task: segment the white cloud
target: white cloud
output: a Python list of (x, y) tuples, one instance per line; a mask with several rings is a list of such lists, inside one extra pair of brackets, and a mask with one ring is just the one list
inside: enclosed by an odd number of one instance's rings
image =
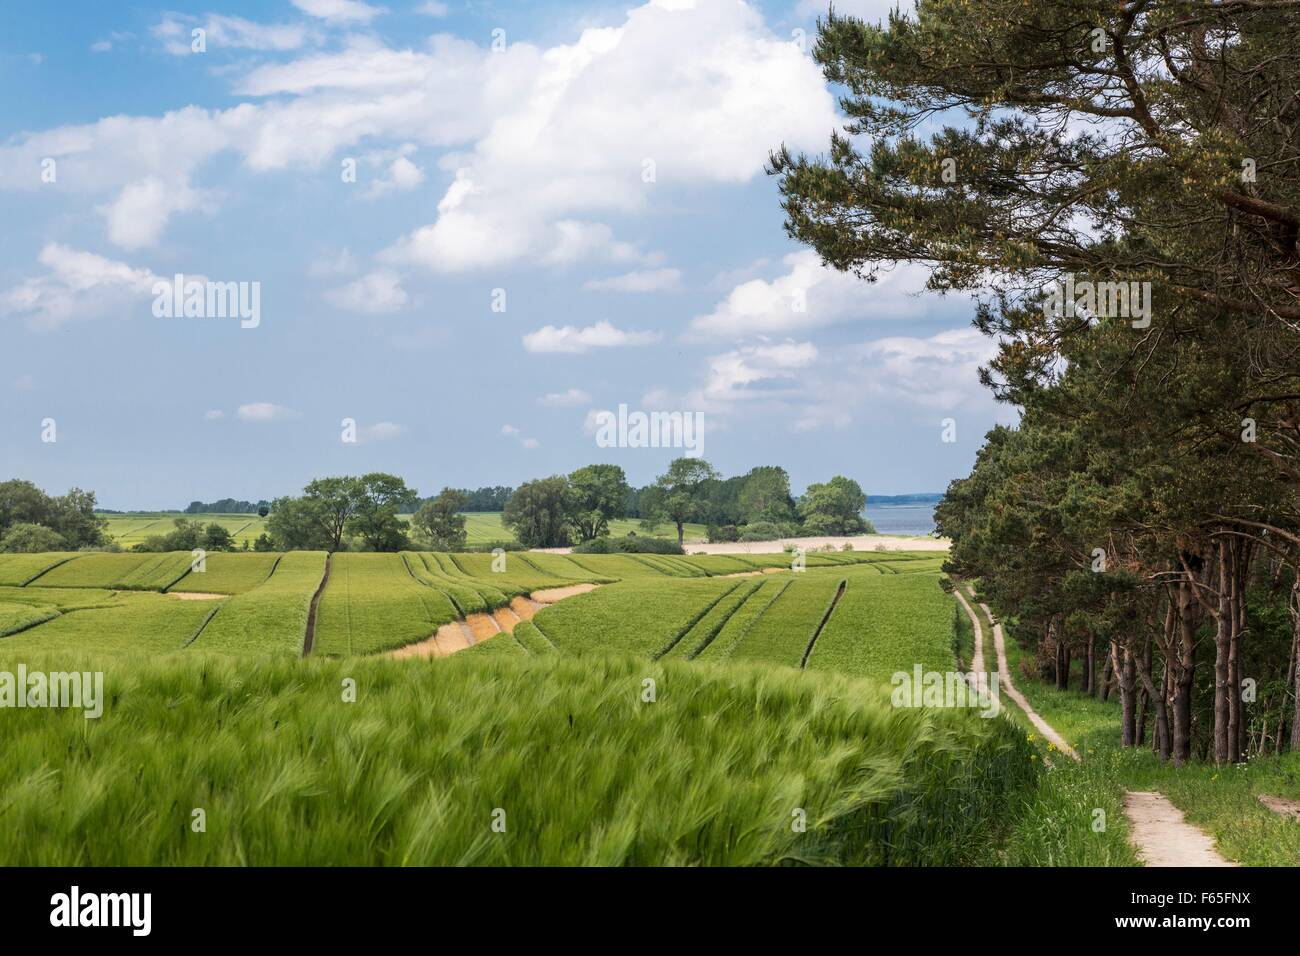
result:
[(214, 409), (205, 412), (204, 418), (208, 421), (215, 421), (224, 419), (225, 415), (224, 410)]
[(305, 26), (297, 24), (273, 25), (257, 23), (243, 18), (213, 14), (200, 18), (169, 13), (151, 31), (163, 44), (164, 50), (172, 55), (183, 56), (192, 55), (192, 30), (199, 27), (205, 31), (206, 46), (209, 51), (224, 48), (266, 51), (289, 51), (301, 48), (312, 36)]
[[(112, 238), (130, 249), (156, 242), (174, 214), (203, 207), (204, 190), (196, 175), (223, 151), (236, 154), (248, 171), (307, 170), (337, 176), (337, 160), (364, 143), (406, 143), (443, 150), (442, 168), (455, 174), (433, 221), (390, 244), (388, 264), (415, 263), (436, 271), (468, 270), (519, 261), (550, 267), (590, 260), (643, 268), (660, 265), (632, 235), (615, 235), (609, 217), (624, 221), (662, 207), (656, 194), (681, 186), (741, 184), (759, 177), (769, 148), (783, 142), (796, 149), (821, 149), (838, 123), (833, 100), (816, 64), (785, 37), (768, 29), (759, 11), (744, 3), (653, 0), (627, 12), (620, 26), (585, 29), (572, 43), (546, 47), (514, 42), (502, 53), (446, 34), (434, 35), (422, 49), (389, 49), (373, 36), (348, 35), (341, 49), (307, 53), (287, 62), (232, 66), (234, 93), (264, 100), (211, 111), (191, 106), (156, 117), (111, 116), (92, 123), (17, 135), (0, 148), (0, 188), (37, 189), (41, 158), (59, 160), (59, 188), (95, 196), (104, 206)], [(323, 41), (313, 23), (265, 25), (235, 17), (167, 15), (153, 31), (173, 53), (188, 53), (192, 26), (205, 25), (209, 47), (293, 52)], [(417, 167), (391, 161), (383, 180), (394, 189), (417, 184)], [(352, 12), (354, 7), (322, 2), (319, 11)], [(654, 162), (655, 182), (646, 181), (644, 160)]]
[(109, 313), (132, 313), (138, 306), (140, 315), (150, 315), (147, 303), (151, 300), (153, 283), (164, 280), (149, 270), (56, 243), (46, 243), (37, 260), (47, 271), (42, 275), (29, 278), (0, 294), (0, 313), (24, 317), (32, 327), (50, 329), (75, 319), (90, 318)]
[(409, 298), (397, 274), (389, 270), (380, 269), (371, 272), (339, 288), (330, 291), (325, 294), (326, 300), (342, 310), (370, 314), (384, 314), (398, 311), (407, 305)]
[(349, 23), (354, 22), (367, 24), (375, 17), (385, 12), (384, 8), (372, 6), (359, 0), (291, 0), (294, 7), (311, 16), (320, 18), (332, 23)]
[(414, 163), (408, 156), (416, 151), (414, 144), (406, 144), (398, 150), (371, 154), (366, 158), (372, 167), (386, 167), (379, 175), (371, 179), (366, 194), (368, 198), (378, 197), (390, 192), (412, 190), (425, 181), (425, 174), (422, 168)]
[(889, 271), (882, 271), (874, 284), (823, 265), (816, 252), (808, 250), (789, 254), (782, 259), (788, 271), (774, 280), (752, 279), (736, 286), (709, 314), (696, 317), (690, 324), (687, 338), (695, 340), (714, 338), (735, 338), (748, 335), (785, 335), (837, 323), (860, 320), (915, 318), (925, 314), (928, 305), (919, 297), (929, 273), (922, 266), (900, 265)]
[(703, 390), (703, 397), (710, 402), (726, 402), (754, 399), (767, 400), (797, 391), (799, 371), (810, 367), (817, 359), (818, 351), (811, 342), (789, 342), (751, 346), (731, 351), (710, 359), (709, 375)]
[(408, 430), (407, 426), (400, 424), (385, 421), (362, 427), (358, 430), (358, 439), (361, 443), (392, 440), (405, 434)]
[(280, 421), (299, 417), (297, 412), (284, 406), (267, 402), (259, 402), (240, 405), (236, 412), (238, 419), (249, 422), (267, 422)]
[(165, 182), (155, 176), (126, 186), (114, 202), (98, 210), (106, 217), (109, 239), (118, 246), (132, 250), (156, 244), (172, 215), (178, 212), (190, 211), (204, 206), (204, 196), (185, 182)]
[[(875, 23), (887, 20), (890, 12), (899, 6), (904, 12), (911, 13), (916, 7), (910, 0), (835, 0), (834, 6), (837, 16), (852, 16), (870, 23)], [(820, 17), (824, 19), (831, 5), (831, 0), (799, 0), (795, 8), (795, 16), (803, 18)]]
[(357, 258), (346, 246), (337, 253), (321, 254), (308, 265), (308, 274), (315, 278), (323, 278), (353, 274), (358, 268)]
[(540, 443), (537, 439), (529, 437), (524, 437), (518, 428), (510, 424), (502, 425), (501, 433), (505, 437), (515, 439), (522, 449), (533, 450), (540, 447)]
[(549, 393), (538, 399), (538, 403), (550, 407), (571, 407), (589, 403), (591, 399), (590, 394), (582, 389), (570, 388), (563, 392)]
[(603, 279), (586, 281), (582, 288), (588, 291), (653, 292), (680, 289), (681, 271), (674, 268), (665, 269), (634, 271)]
[(106, 52), (111, 51), (112, 47), (111, 41), (105, 40), (101, 40), (92, 44), (90, 48), (93, 52)]
[(605, 319), (591, 326), (579, 329), (573, 326), (558, 327), (547, 325), (541, 329), (523, 336), (523, 345), (527, 351), (537, 353), (580, 353), (599, 348), (645, 346), (657, 342), (662, 337), (656, 332), (631, 332), (618, 329)]
[[(490, 266), (518, 259), (562, 262), (606, 252), (609, 241), (585, 242), (607, 227), (596, 217), (645, 211), (655, 191), (680, 183), (743, 183), (760, 175), (767, 152), (778, 142), (818, 149), (838, 124), (832, 99), (814, 62), (787, 40), (770, 32), (755, 9), (743, 3), (681, 3), (662, 0), (630, 9), (622, 26), (585, 29), (574, 43), (541, 50), (519, 42), (490, 57), (489, 79), (524, 91), (492, 118), (491, 126), (457, 168), (457, 178), (445, 195), (436, 221), (413, 232), (392, 253), (440, 272)], [(548, 257), (564, 224), (572, 223), (566, 254)], [(665, 49), (673, 50), (672, 68), (665, 68)], [(654, 177), (647, 177), (645, 161), (653, 162)], [(622, 247), (617, 258), (631, 259), (630, 250)]]
[(426, 0), (415, 8), (414, 12), (433, 17), (440, 18), (446, 16), (450, 10), (446, 3), (435, 0)]

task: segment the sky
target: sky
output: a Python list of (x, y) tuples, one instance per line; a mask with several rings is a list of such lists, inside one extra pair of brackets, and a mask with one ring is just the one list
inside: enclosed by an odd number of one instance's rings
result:
[[(12, 0), (0, 12), (0, 472), (60, 493), (73, 486), (95, 490), (102, 506), (119, 510), (184, 507), (189, 501), (291, 495), (316, 476), (390, 470), (427, 495), (444, 486), (511, 485), (601, 461), (622, 465), (634, 485), (650, 482), (682, 449), (602, 445), (600, 414), (618, 409), (699, 416), (703, 457), (728, 476), (765, 463), (785, 466), (796, 490), (844, 473), (873, 495), (936, 491), (968, 472), (986, 430), (1014, 416), (979, 387), (977, 371), (995, 346), (971, 327), (972, 300), (923, 292), (924, 267), (898, 265), (872, 284), (822, 266), (815, 252), (786, 237), (776, 184), (763, 167), (773, 147), (822, 154), (843, 113), (809, 52), (823, 5), (813, 0), (652, 0), (648, 3), (388, 0), (232, 0), (53, 4)], [(246, 296), (242, 315), (215, 315), (204, 293), (230, 282)], [(168, 314), (175, 275), (198, 286), (198, 314)], [(894, 4), (885, 0), (844, 0), (836, 10), (877, 20)]]

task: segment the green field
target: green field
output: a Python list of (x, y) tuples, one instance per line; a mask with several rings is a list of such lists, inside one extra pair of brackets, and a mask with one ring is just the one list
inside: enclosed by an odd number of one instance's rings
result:
[[(6, 713), (6, 761), (0, 769), (0, 864), (654, 864), (721, 865), (790, 863), (934, 864), (997, 862), (1000, 807), (1029, 801), (1039, 775), (1032, 744), (1017, 724), (956, 709), (897, 710), (889, 705), (888, 679), (895, 670), (952, 668), (953, 599), (941, 591), (934, 555), (860, 552), (809, 555), (807, 571), (792, 572), (786, 555), (705, 556), (504, 554), (335, 553), (311, 629), (308, 615), (328, 567), (323, 552), (213, 554), (200, 572), (186, 553), (13, 556), (1, 563), (0, 618), (0, 669), (99, 670), (106, 674), (105, 715), (88, 721), (80, 711), (40, 709)], [(544, 590), (577, 583), (597, 585), (447, 659), (386, 661), (376, 654), (430, 638), (440, 626)], [(194, 806), (207, 812), (208, 833), (196, 839), (186, 824)], [(509, 822), (503, 835), (489, 827), (498, 808)], [(806, 814), (807, 830), (790, 827), (791, 814)]]
[[(266, 519), (254, 514), (200, 514), (184, 515), (177, 513), (132, 513), (100, 515), (107, 521), (107, 533), (118, 544), (128, 549), (151, 536), (163, 535), (173, 530), (175, 519), (182, 518), (200, 522), (205, 526), (212, 523), (219, 524), (230, 532), (237, 546), (242, 548), (246, 541), (251, 548), (253, 540), (266, 531)], [(482, 545), (514, 541), (514, 535), (503, 527), (500, 513), (466, 513), (467, 544)], [(610, 533), (615, 536), (624, 536), (630, 533), (646, 535), (638, 520), (616, 519), (610, 522)], [(685, 529), (685, 542), (703, 542), (707, 536), (705, 527), (699, 524), (686, 524)], [(654, 536), (676, 538), (676, 526), (661, 524), (651, 532)], [(409, 515), (402, 518), (409, 521)]]

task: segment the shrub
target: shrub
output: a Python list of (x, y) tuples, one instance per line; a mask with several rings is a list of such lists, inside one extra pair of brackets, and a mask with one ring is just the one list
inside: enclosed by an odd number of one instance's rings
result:
[(51, 529), (38, 524), (26, 523), (12, 525), (0, 540), (0, 552), (11, 553), (33, 553), (66, 550), (67, 543), (63, 536)]
[(740, 540), (740, 532), (736, 525), (731, 524), (725, 525), (718, 525), (710, 524), (707, 528), (707, 538), (710, 543), (735, 542)]
[(761, 521), (745, 525), (738, 539), (743, 542), (764, 541), (773, 540), (782, 536), (780, 527), (772, 522)]
[(575, 553), (602, 554), (633, 553), (666, 554), (682, 555), (686, 552), (677, 542), (669, 539), (641, 536), (629, 536), (624, 538), (603, 537), (582, 543), (573, 549)]

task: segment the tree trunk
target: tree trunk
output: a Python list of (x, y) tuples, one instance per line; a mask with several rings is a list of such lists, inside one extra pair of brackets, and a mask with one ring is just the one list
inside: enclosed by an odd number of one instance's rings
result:
[(1300, 571), (1298, 571), (1296, 580), (1292, 587), (1290, 608), (1293, 624), (1293, 638), (1290, 665), (1290, 683), (1293, 693), (1293, 711), (1289, 746), (1289, 750), (1300, 752)]
[(1095, 641), (1091, 635), (1088, 638), (1085, 653), (1085, 681), (1084, 692), (1090, 696), (1097, 696), (1095, 665)]
[(677, 520), (676, 524), (678, 539), (678, 543), (679, 547), (683, 547), (684, 539), (684, 522)]
[(1135, 743), (1136, 707), (1135, 681), (1133, 655), (1127, 644), (1121, 649), (1119, 643), (1113, 640), (1110, 645), (1114, 671), (1116, 675), (1121, 702), (1121, 746), (1130, 747)]
[(1216, 766), (1224, 766), (1229, 760), (1229, 687), (1230, 675), (1229, 650), (1233, 617), (1230, 613), (1230, 575), (1226, 544), (1221, 540), (1216, 546), (1218, 574), (1218, 595), (1214, 614), (1216, 621), (1213, 708), (1214, 759)]
[(1189, 581), (1182, 581), (1175, 587), (1177, 618), (1176, 622), (1178, 641), (1173, 681), (1173, 707), (1172, 756), (1175, 766), (1181, 766), (1191, 759), (1192, 743), (1191, 736), (1192, 700), (1195, 672), (1195, 637), (1197, 618), (1196, 599), (1192, 591), (1194, 585)]
[(1107, 702), (1109, 698), (1111, 687), (1112, 665), (1112, 657), (1108, 650), (1105, 656), (1100, 681), (1100, 698), (1102, 702)]

